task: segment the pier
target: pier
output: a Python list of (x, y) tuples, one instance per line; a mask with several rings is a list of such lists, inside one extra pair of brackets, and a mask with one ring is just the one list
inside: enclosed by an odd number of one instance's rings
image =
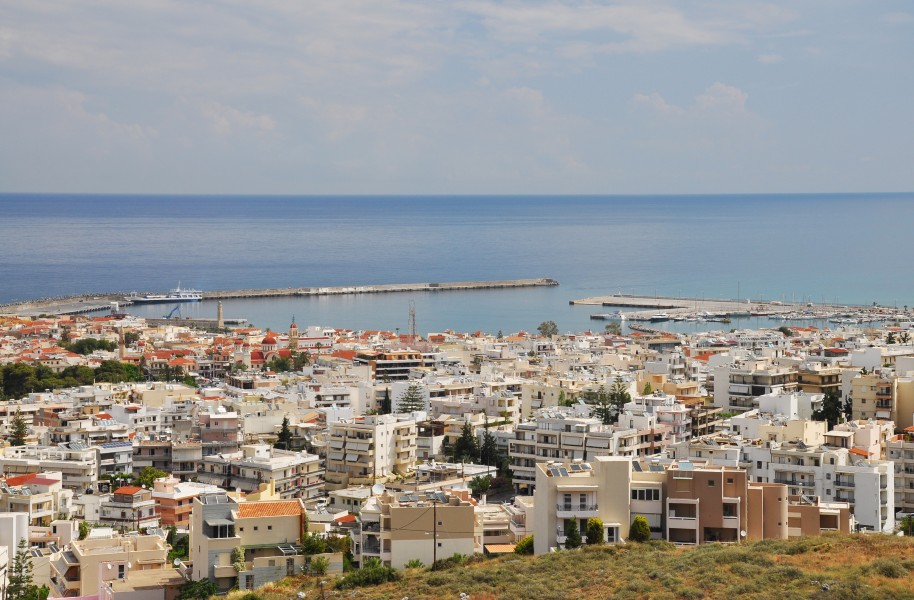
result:
[[(342, 295), (419, 292), (437, 293), (441, 292), (558, 286), (560, 282), (551, 278), (457, 282), (442, 282), (368, 285), (225, 290), (203, 292), (203, 300), (211, 300), (280, 297), (312, 297)], [(124, 300), (129, 292), (105, 292), (11, 303), (0, 306), (0, 315), (37, 316), (43, 314), (80, 314), (110, 310), (116, 301), (122, 307), (132, 303)]]
[(280, 288), (212, 291), (203, 293), (204, 299), (216, 299), (249, 298), (283, 296), (299, 296), (303, 297), (316, 296), (417, 292), (467, 291), (489, 289), (499, 289), (529, 287), (557, 286), (559, 281), (549, 278), (488, 281), (432, 283), (390, 284), (355, 286)]
[(891, 320), (908, 321), (914, 317), (914, 311), (903, 310), (881, 306), (848, 306), (844, 305), (753, 300), (749, 299), (721, 299), (645, 296), (638, 296), (620, 293), (572, 300), (568, 304), (579, 306), (611, 307), (641, 309), (611, 313), (601, 312), (590, 315), (593, 320), (610, 320), (619, 319), (654, 322), (688, 320), (729, 322), (729, 317), (745, 317), (754, 316), (785, 320), (808, 320), (827, 319), (838, 324), (853, 324)]

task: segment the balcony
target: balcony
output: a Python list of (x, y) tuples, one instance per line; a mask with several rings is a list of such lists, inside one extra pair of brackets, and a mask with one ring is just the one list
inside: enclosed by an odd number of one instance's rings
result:
[(853, 479), (837, 478), (834, 483), (835, 487), (842, 488), (854, 488), (855, 484)]
[(580, 519), (584, 518), (599, 517), (599, 512), (598, 505), (594, 504), (556, 504), (556, 517), (562, 519), (567, 519), (576, 518)]

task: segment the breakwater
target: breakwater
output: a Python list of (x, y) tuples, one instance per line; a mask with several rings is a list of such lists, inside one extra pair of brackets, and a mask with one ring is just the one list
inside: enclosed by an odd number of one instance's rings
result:
[[(275, 297), (308, 297), (363, 294), (376, 294), (418, 292), (440, 292), (558, 286), (560, 282), (551, 278), (454, 282), (442, 282), (337, 286), (220, 290), (203, 292), (203, 300), (244, 299)], [(113, 309), (115, 301), (121, 306), (130, 305), (125, 299), (130, 292), (104, 292), (99, 293), (40, 299), (9, 304), (0, 306), (0, 314), (30, 316), (45, 314), (78, 314)], [(138, 295), (162, 292), (137, 292)]]

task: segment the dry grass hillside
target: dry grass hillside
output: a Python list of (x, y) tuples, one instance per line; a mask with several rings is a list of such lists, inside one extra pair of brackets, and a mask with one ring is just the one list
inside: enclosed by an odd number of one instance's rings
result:
[[(475, 600), (502, 598), (568, 599), (580, 598), (647, 599), (653, 600), (713, 598), (728, 599), (807, 598), (864, 600), (871, 598), (914, 599), (914, 539), (880, 535), (828, 536), (787, 541), (768, 541), (729, 546), (712, 544), (694, 548), (677, 548), (661, 543), (590, 547), (538, 557), (507, 556), (489, 560), (483, 559), (443, 570), (405, 569), (397, 581), (371, 586), (335, 590), (336, 578), (323, 577), (325, 598), (393, 599), (460, 598), (462, 593)], [(291, 578), (249, 594), (235, 592), (229, 600), (294, 600), (299, 591), (307, 598), (321, 598), (317, 577)]]

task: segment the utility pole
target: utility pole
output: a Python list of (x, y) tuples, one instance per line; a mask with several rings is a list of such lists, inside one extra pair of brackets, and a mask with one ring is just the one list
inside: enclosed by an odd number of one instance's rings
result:
[(432, 500), (433, 508), (433, 561), (432, 570), (436, 570), (437, 556), (437, 502), (434, 500)]

